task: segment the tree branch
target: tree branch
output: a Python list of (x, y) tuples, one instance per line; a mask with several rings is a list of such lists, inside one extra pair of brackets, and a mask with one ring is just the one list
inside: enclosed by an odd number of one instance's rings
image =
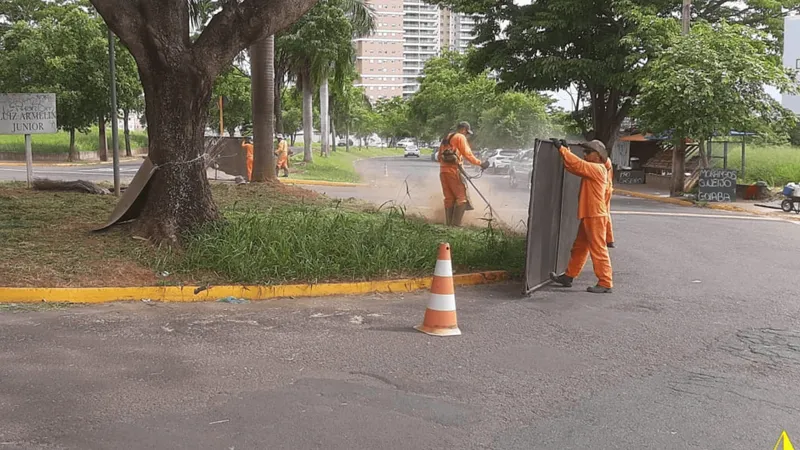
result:
[(197, 61), (203, 61), (205, 69), (210, 73), (217, 73), (236, 56), (241, 49), (247, 47), (260, 38), (278, 33), (296, 21), (315, 4), (318, 0), (242, 0), (225, 3), (221, 11), (214, 16), (202, 33), (192, 46), (193, 58)]

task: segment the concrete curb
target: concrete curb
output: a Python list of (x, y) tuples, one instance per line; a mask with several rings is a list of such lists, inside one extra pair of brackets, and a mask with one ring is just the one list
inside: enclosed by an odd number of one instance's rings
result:
[(614, 194), (645, 199), (682, 206), (697, 207), (702, 207), (715, 210), (719, 210), (731, 212), (737, 212), (757, 216), (774, 217), (778, 217), (785, 220), (794, 221), (800, 220), (800, 218), (792, 216), (779, 216), (773, 213), (755, 211), (728, 204), (718, 203), (708, 203), (702, 206), (690, 201), (674, 198), (666, 197), (662, 197), (654, 195), (614, 188)]
[(321, 180), (309, 180), (295, 179), (279, 178), (280, 182), (291, 185), (313, 185), (320, 186), (343, 187), (367, 187), (370, 185), (361, 183), (337, 182), (333, 182)]
[[(51, 302), (96, 304), (118, 301), (134, 301), (147, 299), (162, 302), (200, 302), (215, 301), (221, 298), (232, 297), (250, 300), (264, 300), (281, 298), (308, 297), (318, 297), (340, 295), (353, 295), (375, 293), (406, 293), (430, 288), (433, 278), (414, 278), (394, 280), (347, 283), (308, 284), (265, 286), (215, 286), (204, 288), (193, 286), (66, 288), (26, 288), (0, 287), (0, 303), (28, 303)], [(489, 284), (506, 280), (510, 277), (506, 271), (488, 271), (454, 276), (454, 284), (461, 286)]]

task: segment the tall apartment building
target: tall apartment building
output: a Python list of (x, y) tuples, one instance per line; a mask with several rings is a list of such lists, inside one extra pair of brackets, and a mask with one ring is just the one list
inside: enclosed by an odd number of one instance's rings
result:
[[(785, 18), (784, 33), (784, 48), (783, 61), (785, 66), (789, 68), (800, 70), (800, 16), (789, 16)], [(782, 105), (787, 108), (800, 115), (800, 96), (783, 94), (782, 99)]]
[(418, 79), (427, 60), (437, 55), (445, 48), (464, 52), (471, 41), (474, 22), (471, 18), (416, 0), (369, 0), (376, 14), (377, 28), (372, 35), (355, 40), (356, 53), (357, 57), (356, 68), (359, 75), (356, 85), (364, 87), (371, 101), (400, 96), (408, 97), (418, 90), (419, 84)]

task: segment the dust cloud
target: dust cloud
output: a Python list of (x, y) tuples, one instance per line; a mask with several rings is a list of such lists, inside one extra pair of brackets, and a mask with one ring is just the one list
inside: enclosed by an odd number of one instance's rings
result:
[[(442, 192), (438, 170), (422, 170), (403, 179), (385, 176), (383, 170), (379, 173), (372, 172), (363, 178), (369, 185), (363, 199), (384, 208), (393, 207), (403, 208), (407, 214), (417, 215), (435, 223), (444, 223), (445, 217)], [(490, 220), (493, 226), (516, 231), (524, 231), (527, 225), (529, 189), (514, 189), (510, 188), (507, 176), (485, 174), (472, 180), (477, 188), (491, 205), (491, 210), (473, 186), (467, 183), (470, 199), (474, 209), (466, 212), (462, 225), (480, 227), (486, 227)], [(469, 171), (470, 177), (477, 174)]]

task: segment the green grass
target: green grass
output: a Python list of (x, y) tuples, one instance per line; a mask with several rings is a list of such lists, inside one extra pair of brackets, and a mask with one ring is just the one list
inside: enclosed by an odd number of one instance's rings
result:
[[(778, 187), (790, 182), (800, 182), (800, 147), (780, 146), (775, 147), (757, 146), (746, 146), (745, 177), (739, 181), (749, 184), (759, 181), (766, 181), (769, 185)], [(729, 144), (728, 167), (739, 171), (741, 177), (741, 153), (740, 146), (736, 144)], [(714, 147), (714, 156), (722, 156), (721, 144)], [(714, 167), (723, 167), (723, 160), (714, 158), (713, 163)]]
[[(347, 153), (343, 147), (337, 147), (337, 152), (331, 152), (330, 157), (321, 157), (318, 151), (314, 153), (314, 159), (312, 163), (304, 163), (302, 151), (295, 150), (290, 164), (291, 176), (298, 179), (319, 180), (342, 182), (359, 182), (360, 178), (355, 169), (354, 163), (361, 159), (391, 156), (403, 156), (403, 149), (389, 148), (373, 148), (365, 147), (360, 150), (355, 146)], [(425, 152), (423, 152), (421, 157), (425, 157)]]
[[(32, 135), (32, 151), (35, 153), (69, 153), (69, 133), (64, 131), (60, 131), (55, 134)], [(76, 133), (76, 147), (77, 151), (95, 151), (98, 149), (99, 135), (98, 128), (94, 127), (86, 134), (80, 133)], [(0, 135), (0, 152), (24, 152), (24, 135)], [(143, 132), (130, 132), (131, 148), (138, 148), (145, 147), (148, 145), (147, 134)], [(119, 134), (120, 148), (124, 150), (124, 135), (121, 129)], [(107, 139), (109, 148), (111, 148), (111, 130), (107, 127)]]
[(354, 281), (411, 276), (430, 276), (434, 267), (438, 243), (445, 241), (451, 243), (454, 265), (461, 272), (489, 269), (502, 269), (521, 274), (524, 264), (525, 245), (523, 236), (509, 235), (495, 229), (452, 229), (430, 224), (419, 219), (405, 216), (402, 210), (393, 209), (385, 212), (355, 212), (333, 207), (306, 206), (277, 208), (267, 212), (230, 209), (225, 212), (225, 221), (211, 225), (195, 233), (188, 239), (185, 251), (175, 258), (166, 258), (160, 262), (159, 269), (190, 273), (211, 273), (230, 282), (265, 284), (293, 282)]
[(435, 261), (437, 244), (442, 241), (451, 242), (457, 271), (503, 269), (519, 274), (524, 266), (524, 237), (489, 228), (477, 229), (450, 229), (408, 216), (400, 209), (377, 211), (375, 206), (358, 201), (333, 200), (310, 191), (287, 185), (252, 184), (243, 186), (212, 184), (213, 195), (226, 220), (205, 227), (188, 236), (183, 249), (179, 251), (157, 248), (131, 237), (132, 225), (122, 225), (104, 233), (95, 234), (89, 231), (103, 224), (117, 202), (114, 197), (72, 193), (38, 192), (25, 188), (23, 183), (0, 183), (0, 255), (0, 286), (73, 287), (201, 284), (311, 282), (381, 279), (403, 276), (431, 276)]

